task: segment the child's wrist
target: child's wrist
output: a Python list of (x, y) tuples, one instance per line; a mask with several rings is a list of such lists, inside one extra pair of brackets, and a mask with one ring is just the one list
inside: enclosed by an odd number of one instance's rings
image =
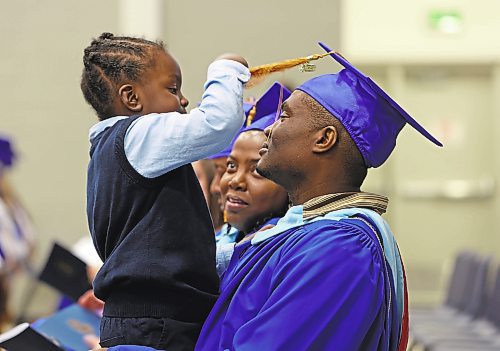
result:
[(224, 59), (220, 59), (211, 63), (208, 69), (207, 75), (209, 80), (212, 78), (219, 78), (224, 77), (229, 75), (233, 75), (237, 76), (242, 83), (246, 83), (250, 78), (250, 72), (248, 68), (242, 64), (238, 62), (233, 60)]

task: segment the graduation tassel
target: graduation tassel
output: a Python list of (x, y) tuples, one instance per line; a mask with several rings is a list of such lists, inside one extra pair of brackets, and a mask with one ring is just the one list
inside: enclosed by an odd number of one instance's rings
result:
[(257, 66), (250, 68), (251, 76), (250, 80), (246, 83), (246, 87), (250, 88), (256, 85), (261, 82), (264, 78), (273, 73), (282, 71), (301, 65), (301, 71), (306, 72), (310, 72), (315, 70), (315, 65), (311, 61), (317, 60), (334, 53), (340, 54), (335, 51), (331, 51), (326, 53), (320, 54), (316, 54), (305, 57), (293, 59), (290, 59), (279, 62)]
[(246, 125), (247, 127), (250, 126), (253, 121), (253, 119), (256, 113), (256, 105), (254, 104), (252, 108), (249, 112), (247, 119)]

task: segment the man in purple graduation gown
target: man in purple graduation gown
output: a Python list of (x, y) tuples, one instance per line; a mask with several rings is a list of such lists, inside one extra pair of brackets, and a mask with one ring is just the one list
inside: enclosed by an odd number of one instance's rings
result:
[[(221, 294), (204, 325), (195, 350), (347, 350), (402, 350), (406, 348), (407, 324), (404, 272), (396, 243), (389, 227), (381, 216), (387, 208), (387, 197), (360, 191), (368, 168), (382, 165), (394, 149), (397, 135), (407, 123), (437, 145), (442, 145), (425, 130), (372, 81), (339, 55), (331, 54), (345, 68), (338, 73), (318, 76), (298, 87), (284, 104), (280, 119), (266, 131), (268, 138), (260, 153), (262, 157), (257, 166), (258, 173), (283, 186), (289, 193), (293, 206), (274, 228), (260, 232), (250, 241), (237, 246), (221, 284)], [(138, 347), (113, 347), (110, 351), (136, 351), (149, 349)]]

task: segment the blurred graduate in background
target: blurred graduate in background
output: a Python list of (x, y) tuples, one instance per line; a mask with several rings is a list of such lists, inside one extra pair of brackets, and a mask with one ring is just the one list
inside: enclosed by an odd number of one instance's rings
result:
[(35, 229), (32, 221), (28, 213), (17, 196), (13, 188), (8, 180), (8, 172), (14, 166), (16, 159), (16, 155), (13, 148), (11, 140), (3, 136), (0, 136), (0, 328), (3, 329), (10, 320), (7, 306), (10, 287), (10, 282), (15, 274), (27, 267), (35, 246)]

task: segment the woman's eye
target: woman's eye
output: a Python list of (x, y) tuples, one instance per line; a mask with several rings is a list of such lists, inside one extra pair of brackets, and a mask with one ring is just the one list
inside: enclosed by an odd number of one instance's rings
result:
[(172, 87), (168, 87), (170, 88), (167, 88), (172, 94), (177, 95), (178, 91), (178, 88)]
[(234, 162), (229, 161), (227, 164), (227, 170), (234, 170), (236, 167), (234, 163)]

